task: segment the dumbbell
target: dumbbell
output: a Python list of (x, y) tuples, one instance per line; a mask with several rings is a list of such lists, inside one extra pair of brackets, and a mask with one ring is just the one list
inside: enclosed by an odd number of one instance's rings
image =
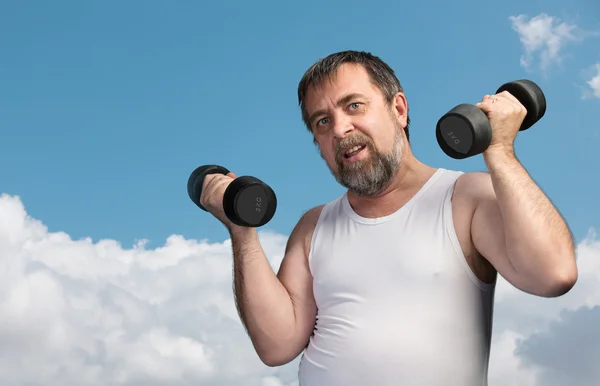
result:
[[(459, 104), (439, 119), (436, 128), (436, 135), (437, 141), (442, 150), (449, 156), (456, 159), (462, 159), (482, 153), (487, 149), (491, 142), (492, 136), (491, 126), (486, 114), (473, 104)], [(538, 85), (529, 80), (522, 79), (503, 84), (495, 93), (507, 91), (519, 100), (522, 105), (527, 109), (527, 114), (521, 126), (520, 131), (527, 130), (545, 115), (546, 107), (546, 100), (544, 94)]]
[[(270, 221), (274, 215), (276, 210), (277, 202), (276, 196), (273, 190), (266, 184), (257, 178), (249, 176), (240, 176), (232, 181), (232, 183), (226, 188), (223, 199), (223, 209), (228, 219), (233, 223), (239, 226), (248, 227), (259, 227), (264, 225)], [(205, 165), (197, 168), (192, 172), (188, 180), (187, 188), (190, 199), (202, 210), (207, 211), (205, 207), (200, 204), (200, 200), (204, 178), (209, 174), (228, 174), (230, 170), (218, 165)]]

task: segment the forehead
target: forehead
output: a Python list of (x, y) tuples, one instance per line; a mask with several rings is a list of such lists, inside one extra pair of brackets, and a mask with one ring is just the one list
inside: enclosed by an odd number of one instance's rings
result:
[(354, 93), (359, 93), (371, 97), (376, 95), (380, 96), (384, 95), (380, 91), (371, 81), (368, 72), (361, 65), (346, 63), (339, 67), (337, 71), (330, 77), (324, 79), (318, 84), (312, 85), (307, 91), (305, 102), (306, 109), (309, 113), (325, 104), (335, 103), (340, 98), (347, 94)]

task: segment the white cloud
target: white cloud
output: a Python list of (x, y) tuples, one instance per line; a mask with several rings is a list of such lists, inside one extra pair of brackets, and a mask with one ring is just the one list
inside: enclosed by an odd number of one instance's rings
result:
[[(229, 242), (211, 243), (170, 236), (163, 247), (148, 250), (143, 241), (128, 249), (111, 240), (73, 240), (64, 233), (50, 232), (41, 222), (29, 217), (18, 197), (0, 196), (0, 320), (4, 323), (0, 333), (0, 385), (26, 384), (51, 386), (90, 385), (170, 385), (196, 384), (210, 386), (297, 386), (297, 360), (279, 368), (267, 368), (257, 358), (236, 313), (231, 287), (231, 251)], [(600, 362), (599, 342), (591, 340), (585, 349), (576, 350), (583, 343), (568, 338), (575, 331), (591, 335), (600, 323), (600, 313), (591, 307), (600, 304), (600, 243), (592, 233), (579, 247), (580, 281), (570, 293), (558, 299), (540, 299), (518, 292), (501, 280), (498, 290), (489, 386), (513, 385), (518, 386), (552, 385), (551, 380), (577, 386), (600, 380), (593, 364)], [(274, 269), (279, 266), (287, 237), (263, 232), (260, 237)], [(566, 350), (574, 349), (574, 354), (566, 354)]]
[(591, 90), (586, 90), (584, 93), (584, 100), (591, 97), (600, 98), (600, 62), (594, 65), (591, 71), (593, 72), (590, 79), (586, 83)]
[(521, 65), (526, 68), (532, 68), (535, 54), (539, 55), (539, 65), (541, 70), (545, 71), (553, 64), (560, 64), (562, 60), (562, 50), (567, 44), (581, 39), (577, 26), (560, 21), (558, 18), (543, 13), (530, 19), (525, 15), (512, 16), (509, 18), (512, 23), (512, 27), (518, 34), (523, 47), (524, 52), (521, 58)]
[[(111, 240), (73, 240), (65, 233), (50, 233), (42, 223), (28, 217), (19, 199), (5, 195), (0, 198), (0, 319), (3, 324), (0, 333), (0, 384), (73, 385), (183, 385), (191, 382), (204, 385), (240, 385), (275, 386), (278, 379), (269, 376), (276, 373), (277, 369), (265, 369), (254, 354), (236, 313), (231, 291), (231, 251), (229, 242), (211, 244), (171, 236), (163, 247), (147, 250), (143, 241), (128, 249)], [(262, 234), (263, 245), (277, 266), (287, 238), (278, 235)]]

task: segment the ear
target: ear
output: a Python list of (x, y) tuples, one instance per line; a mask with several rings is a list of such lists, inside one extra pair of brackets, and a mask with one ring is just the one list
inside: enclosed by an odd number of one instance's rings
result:
[(392, 98), (392, 108), (395, 115), (400, 122), (403, 127), (407, 125), (408, 111), (408, 105), (406, 97), (403, 92), (399, 92)]

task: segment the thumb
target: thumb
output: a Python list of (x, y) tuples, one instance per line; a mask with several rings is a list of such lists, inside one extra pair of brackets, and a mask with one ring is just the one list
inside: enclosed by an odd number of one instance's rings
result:
[(232, 172), (230, 172), (226, 175), (234, 179), (238, 177)]

